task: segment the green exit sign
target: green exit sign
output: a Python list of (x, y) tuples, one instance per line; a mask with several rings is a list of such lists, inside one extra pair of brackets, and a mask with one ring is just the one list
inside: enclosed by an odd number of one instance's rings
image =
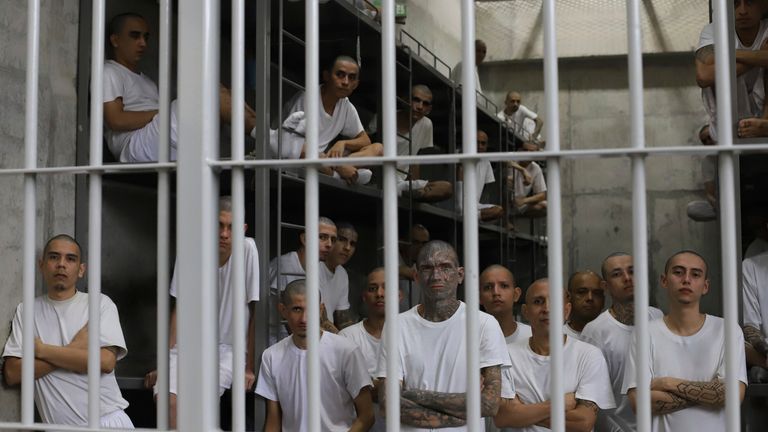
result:
[[(395, 13), (396, 18), (402, 19), (406, 17), (407, 13), (406, 0), (396, 0)], [(371, 2), (376, 8), (380, 10), (382, 5), (382, 0), (372, 0)]]

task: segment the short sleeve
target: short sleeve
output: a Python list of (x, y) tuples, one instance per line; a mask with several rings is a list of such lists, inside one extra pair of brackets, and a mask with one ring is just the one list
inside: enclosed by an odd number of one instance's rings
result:
[(257, 248), (254, 240), (250, 238), (245, 238), (244, 244), (245, 248), (245, 252), (244, 256), (246, 275), (245, 281), (246, 283), (246, 297), (248, 302), (259, 300), (259, 284), (260, 280), (259, 269), (259, 257)]
[(516, 397), (516, 393), (514, 384), (514, 380), (512, 374), (512, 368), (503, 368), (501, 372), (501, 397), (507, 399), (513, 399)]
[(271, 350), (267, 349), (262, 355), (262, 361), (259, 372), (255, 393), (265, 398), (266, 399), (279, 402), (276, 385), (272, 369), (272, 361)]
[(534, 194), (538, 194), (547, 190), (546, 183), (544, 177), (543, 172), (540, 167), (536, 165), (537, 169), (532, 181), (532, 190)]
[(116, 67), (107, 62), (104, 67), (103, 76), (103, 89), (102, 102), (105, 103), (113, 101), (124, 96), (125, 92), (125, 83)]
[(583, 369), (578, 384), (576, 391), (576, 398), (591, 401), (595, 403), (602, 409), (608, 409), (617, 407), (615, 403), (606, 361), (602, 353), (599, 349), (588, 344), (583, 344), (582, 348), (586, 349), (585, 356), (585, 361), (580, 365)]
[[(386, 340), (385, 334), (387, 330), (383, 330), (381, 337), (382, 343), (380, 344), (378, 353), (377, 358), (377, 366), (374, 375), (377, 378), (387, 378), (387, 359), (388, 355), (386, 347), (386, 343), (382, 342)], [(403, 366), (401, 362), (398, 362), (399, 373), (398, 380), (402, 381), (404, 377), (403, 370)], [(403, 330), (401, 327), (401, 331)]]
[(347, 99), (344, 100), (345, 110), (345, 120), (341, 135), (349, 138), (354, 138), (362, 132), (364, 131), (362, 124), (357, 111), (353, 104)]
[(525, 117), (530, 119), (533, 120), (537, 119), (538, 117), (537, 113), (534, 112), (525, 106), (524, 105), (520, 105), (519, 110)]
[(349, 278), (346, 270), (343, 270), (341, 290), (340, 296), (338, 301), (336, 310), (346, 310), (350, 309), (349, 296)]
[[(738, 352), (738, 363), (739, 367), (737, 375), (737, 379), (743, 383), (748, 384), (746, 372), (746, 367), (745, 350), (741, 348)], [(717, 378), (724, 380), (726, 375), (725, 354), (725, 345), (723, 339), (723, 345), (720, 351), (720, 355), (717, 373)], [(737, 341), (737, 346), (744, 346), (743, 332), (739, 329), (736, 329), (732, 335)], [(724, 328), (722, 332), (726, 332)]]
[(280, 257), (279, 256), (274, 258), (270, 261), (269, 268), (269, 272), (270, 288), (276, 291), (278, 286), (277, 277), (277, 261)]
[(705, 46), (714, 45), (714, 38), (713, 27), (711, 23), (705, 25), (702, 30), (700, 34), (699, 42), (696, 48), (697, 51)]
[(490, 162), (486, 160), (482, 162), (485, 166), (485, 175), (483, 179), (481, 179), (484, 185), (485, 184), (493, 183), (495, 182), (495, 178), (492, 166)]
[(501, 366), (504, 368), (511, 366), (511, 362), (510, 357), (503, 334), (499, 325), (495, 319), (483, 314), (484, 319), (484, 324), (481, 331), (480, 348), (480, 367), (483, 368), (493, 366)]
[(461, 84), (462, 66), (462, 62), (458, 62), (454, 67), (452, 71), (451, 72), (451, 80), (458, 84)]
[[(359, 349), (349, 349), (346, 354), (346, 358), (344, 364), (345, 385), (347, 392), (351, 395), (353, 399), (357, 397), (362, 388), (373, 385), (367, 370), (363, 356)], [(353, 344), (353, 342), (344, 338), (344, 342)]]
[(13, 318), (11, 332), (5, 345), (2, 357), (16, 357), (21, 358), (22, 354), (22, 337), (23, 332), (22, 327), (22, 318), (23, 304), (19, 304), (17, 307)]
[(127, 355), (127, 349), (119, 318), (119, 314), (115, 304), (107, 295), (102, 295), (101, 307), (100, 338), (101, 347), (108, 347), (113, 346), (118, 348), (117, 360), (120, 360)]
[(742, 264), (743, 282), (742, 280), (743, 302), (743, 324), (752, 326), (764, 332), (767, 330), (761, 329), (762, 325), (762, 318), (761, 318), (755, 265), (753, 259), (745, 259)]

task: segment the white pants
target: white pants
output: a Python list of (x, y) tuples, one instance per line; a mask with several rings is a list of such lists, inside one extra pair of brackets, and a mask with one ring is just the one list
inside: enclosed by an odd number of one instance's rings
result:
[(134, 429), (134, 426), (131, 420), (125, 412), (124, 410), (117, 410), (113, 412), (105, 415), (101, 417), (100, 422), (100, 426), (104, 428), (115, 429)]
[[(118, 158), (120, 162), (136, 163), (147, 162), (153, 162), (158, 160), (158, 152), (160, 137), (160, 115), (155, 115), (151, 121), (141, 129), (138, 129), (133, 132), (128, 143), (122, 150)], [(173, 100), (170, 106), (170, 149), (169, 158), (172, 162), (176, 160), (177, 146), (178, 137), (177, 130), (178, 125), (177, 118), (177, 101)]]

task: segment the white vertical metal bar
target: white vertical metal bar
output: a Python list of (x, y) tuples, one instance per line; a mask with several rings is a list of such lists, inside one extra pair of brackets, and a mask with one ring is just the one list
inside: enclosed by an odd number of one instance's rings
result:
[[(560, 157), (554, 157), (547, 160), (547, 178), (548, 182), (547, 199), (548, 266), (550, 308), (549, 321), (551, 374), (550, 390), (551, 404), (551, 429), (556, 432), (563, 432), (565, 427), (564, 403), (563, 348), (562, 338), (563, 310), (562, 246)], [(559, 113), (558, 94), (559, 90), (558, 75), (558, 60), (556, 48), (556, 0), (545, 0), (543, 5), (544, 65), (546, 110), (547, 116), (547, 150), (555, 152), (560, 151)]]
[[(157, 341), (156, 345), (157, 361), (157, 377), (158, 397), (156, 401), (157, 411), (157, 427), (161, 430), (167, 430), (169, 426), (169, 340), (170, 307), (169, 296), (169, 257), (170, 249), (169, 240), (170, 224), (169, 220), (170, 210), (170, 186), (169, 173), (162, 169), (158, 174), (157, 219), (157, 278), (156, 282), (157, 310)], [(158, 115), (160, 115), (159, 162), (167, 162), (169, 158), (170, 114), (169, 88), (170, 75), (169, 61), (170, 53), (170, 0), (160, 0), (160, 52), (159, 95), (160, 107)]]
[[(637, 365), (637, 431), (642, 432), (650, 432), (651, 422), (649, 360), (647, 354), (649, 350), (648, 319), (649, 289), (648, 270), (645, 159), (643, 155), (634, 155), (632, 159), (633, 193), (633, 247), (635, 287), (635, 331), (637, 339), (637, 356), (635, 360)], [(632, 147), (641, 149), (645, 147), (644, 122), (643, 87), (642, 36), (640, 20), (640, 0), (628, 0), (627, 7), (628, 61), (631, 124), (630, 139)]]
[[(481, 423), (480, 400), (479, 333), (478, 246), (478, 227), (477, 160), (465, 160), (463, 164), (463, 217), (464, 223), (463, 238), (464, 250), (466, 318), (467, 404), (467, 424), (470, 431), (480, 430)], [(462, 85), (464, 96), (462, 102), (462, 147), (465, 154), (477, 154), (477, 118), (475, 68), (475, 19), (474, 0), (461, 0), (462, 46)]]
[[(306, 260), (307, 272), (307, 316), (308, 322), (307, 345), (308, 349), (307, 358), (307, 397), (308, 403), (307, 428), (308, 432), (320, 432), (320, 378), (319, 355), (320, 324), (319, 273), (319, 210), (318, 171), (315, 166), (306, 166), (305, 203)], [(305, 12), (306, 37), (305, 54), (305, 67), (306, 147), (306, 160), (318, 159), (319, 115), (320, 96), (317, 81), (319, 74), (319, 3), (314, 1), (307, 1)]]
[[(740, 429), (740, 407), (738, 374), (740, 351), (743, 347), (738, 346), (736, 332), (741, 331), (738, 326), (738, 275), (736, 241), (735, 181), (734, 156), (729, 152), (721, 152), (719, 156), (719, 182), (721, 253), (723, 300), (723, 315), (725, 322), (726, 400), (726, 430), (735, 431)], [(717, 145), (723, 147), (733, 147), (733, 128), (732, 85), (734, 66), (729, 36), (732, 30), (729, 22), (728, 3), (724, 0), (713, 1), (713, 24), (715, 31), (715, 52), (717, 115)]]
[[(234, 291), (232, 296), (233, 334), (232, 412), (232, 432), (241, 432), (245, 430), (245, 385), (246, 337), (245, 324), (246, 318), (243, 305), (246, 304), (244, 258), (244, 225), (245, 221), (244, 200), (245, 195), (244, 184), (244, 171), (242, 167), (232, 167), (232, 234), (232, 274)], [(244, 19), (245, 11), (244, 0), (233, 0), (232, 5), (232, 36), (231, 59), (232, 73), (231, 89), (232, 93), (231, 156), (232, 160), (240, 161), (244, 160), (244, 106), (245, 94), (244, 85), (245, 23)]]
[(218, 253), (216, 238), (216, 198), (214, 173), (208, 163), (214, 156), (219, 137), (218, 79), (219, 65), (219, 2), (214, 0), (188, 0), (179, 4), (178, 106), (179, 142), (184, 144), (178, 149), (178, 170), (177, 233), (180, 285), (186, 288), (179, 293), (177, 304), (177, 319), (179, 359), (178, 431), (205, 431), (218, 429), (218, 401), (217, 293), (216, 260)]
[[(23, 286), (23, 304), (22, 365), (21, 420), (24, 425), (34, 424), (34, 331), (35, 263), (36, 203), (36, 174), (26, 174), (24, 179)], [(32, 169), (37, 167), (38, 86), (39, 78), (40, 0), (28, 0), (27, 29), (26, 104), (25, 121), (25, 168)]]
[[(88, 281), (89, 302), (88, 339), (88, 423), (91, 428), (100, 427), (100, 381), (101, 377), (100, 358), (100, 321), (101, 285), (102, 181), (101, 172), (92, 172), (89, 177)], [(105, 5), (102, 0), (93, 0), (91, 51), (90, 164), (94, 166), (102, 165), (103, 135), (103, 84)]]
[[(399, 325), (397, 317), (399, 312), (398, 237), (397, 183), (395, 163), (385, 163), (383, 167), (383, 199), (385, 282), (386, 307), (385, 334), (385, 345), (387, 354), (386, 385), (386, 419), (387, 431), (396, 432), (400, 431), (400, 392), (399, 371)], [(385, 157), (396, 157), (396, 110), (395, 29), (395, 0), (383, 0), (382, 5), (382, 39), (381, 43), (382, 55), (382, 131)]]
[[(158, 397), (156, 401), (157, 409), (157, 427), (161, 430), (167, 430), (169, 426), (169, 353), (169, 279), (170, 183), (168, 170), (159, 170), (158, 175), (157, 218), (157, 277), (156, 284), (157, 306), (157, 377)], [(169, 161), (170, 123), (170, 91), (171, 25), (171, 0), (159, 0), (159, 118), (160, 128), (158, 152), (158, 161), (162, 163)]]

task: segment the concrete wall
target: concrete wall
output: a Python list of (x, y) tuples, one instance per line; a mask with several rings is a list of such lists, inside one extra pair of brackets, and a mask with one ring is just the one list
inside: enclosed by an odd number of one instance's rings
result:
[(461, 58), (461, 15), (458, 1), (434, 0), (407, 0), (407, 19), (405, 25), (399, 27), (407, 32), (443, 61), (452, 69)]
[[(624, 158), (570, 160), (563, 163), (563, 223), (565, 272), (586, 268), (598, 270), (603, 257), (616, 250), (631, 251), (632, 227), (630, 160)], [(705, 300), (705, 308), (714, 314), (721, 311), (720, 291), (719, 230), (716, 222), (696, 223), (686, 217), (686, 202), (703, 198), (701, 185), (704, 181), (701, 158), (685, 156), (649, 157), (646, 162), (649, 235), (650, 279), (658, 301), (663, 304), (665, 299), (659, 292), (658, 279), (666, 258), (678, 249), (691, 248), (699, 251), (710, 261), (713, 290)], [(628, 147), (630, 127), (626, 57), (593, 57), (560, 61), (560, 89), (561, 149)], [(644, 95), (647, 145), (651, 147), (697, 145), (696, 132), (704, 122), (699, 90), (694, 81), (694, 67), (689, 53), (645, 57), (645, 86)], [(538, 61), (488, 63), (481, 67), (481, 80), (488, 96), (502, 107), (506, 91), (515, 89), (522, 94), (524, 104), (540, 114), (546, 123), (542, 63)]]
[[(53, 166), (72, 165), (75, 159), (76, 109), (76, 73), (79, 8), (77, 0), (42, 1), (41, 12), (39, 103), (38, 166)], [(22, 167), (24, 162), (24, 140), (27, 0), (5, 0), (0, 3), (0, 92), (3, 96), (0, 112), (0, 168)], [(22, 268), (23, 180), (21, 176), (0, 176), (0, 251), (0, 316), (0, 343), (5, 344), (16, 305), (21, 301)], [(74, 233), (75, 180), (72, 175), (43, 175), (38, 177), (37, 224), (38, 252), (42, 247), (42, 242), (53, 233)], [(0, 421), (19, 421), (19, 392), (2, 386), (0, 390)]]

